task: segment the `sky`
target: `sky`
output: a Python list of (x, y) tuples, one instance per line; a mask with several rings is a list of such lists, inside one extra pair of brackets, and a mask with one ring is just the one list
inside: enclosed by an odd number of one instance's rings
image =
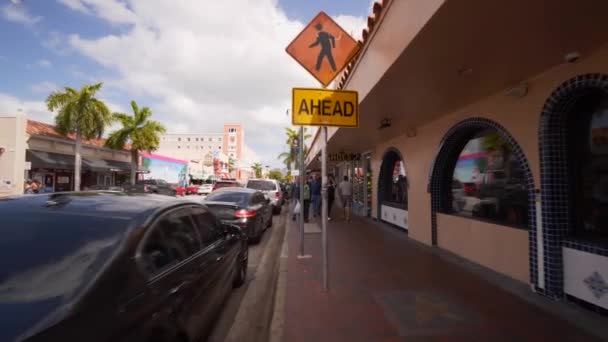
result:
[(287, 111), (291, 105), (291, 87), (315, 87), (319, 84), (283, 50), (312, 17), (322, 10), (329, 14), (348, 32), (359, 40), (371, 8), (372, 0), (173, 0), (0, 0), (0, 91), (0, 115), (23, 112), (31, 119), (52, 123), (55, 116), (46, 109), (45, 100), (50, 93), (65, 86), (79, 88), (84, 84), (103, 82), (103, 89), (99, 95), (113, 111), (129, 113), (131, 99), (152, 109), (154, 119), (163, 123), (170, 133), (205, 133), (220, 132), (224, 123), (244, 123), (247, 159), (275, 167), (282, 167), (277, 155), (286, 149), (284, 128), (291, 126)]

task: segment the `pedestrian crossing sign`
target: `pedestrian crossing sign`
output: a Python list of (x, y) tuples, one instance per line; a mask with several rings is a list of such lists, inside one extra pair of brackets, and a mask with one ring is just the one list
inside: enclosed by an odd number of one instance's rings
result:
[(332, 81), (359, 51), (360, 45), (334, 21), (325, 12), (320, 12), (300, 33), (289, 45), (286, 49), (286, 52), (305, 68), (310, 73), (325, 87), (329, 85)]

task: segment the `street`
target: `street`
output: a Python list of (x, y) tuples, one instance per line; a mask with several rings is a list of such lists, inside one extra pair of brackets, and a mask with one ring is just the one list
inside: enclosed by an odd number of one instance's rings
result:
[(280, 231), (279, 227), (285, 224), (285, 211), (280, 215), (273, 216), (273, 226), (265, 232), (260, 242), (249, 246), (249, 267), (246, 281), (242, 287), (233, 290), (231, 294), (223, 304), (223, 308), (208, 339), (209, 342), (221, 342), (225, 340), (232, 327), (244, 297), (251, 284), (256, 281), (256, 274), (261, 259), (268, 246), (269, 242), (273, 236)]

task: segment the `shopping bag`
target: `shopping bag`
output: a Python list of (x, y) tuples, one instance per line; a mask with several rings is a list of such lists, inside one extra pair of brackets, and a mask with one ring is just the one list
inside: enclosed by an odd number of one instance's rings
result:
[(301, 202), (297, 201), (294, 207), (293, 212), (295, 214), (300, 214), (301, 208), (300, 203)]

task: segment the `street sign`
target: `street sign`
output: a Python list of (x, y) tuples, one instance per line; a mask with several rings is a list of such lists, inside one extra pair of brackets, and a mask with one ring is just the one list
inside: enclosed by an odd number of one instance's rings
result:
[(358, 93), (355, 91), (340, 91), (319, 89), (301, 88), (293, 88), (292, 95), (292, 125), (314, 126), (358, 127), (359, 123), (358, 100)]
[(319, 81), (323, 86), (327, 86), (336, 77), (352, 58), (357, 54), (360, 49), (360, 45), (324, 12), (320, 12), (286, 48), (286, 52), (290, 55), (297, 61)]
[(295, 169), (297, 170), (291, 170), (291, 176), (299, 176), (300, 174), (299, 170)]

